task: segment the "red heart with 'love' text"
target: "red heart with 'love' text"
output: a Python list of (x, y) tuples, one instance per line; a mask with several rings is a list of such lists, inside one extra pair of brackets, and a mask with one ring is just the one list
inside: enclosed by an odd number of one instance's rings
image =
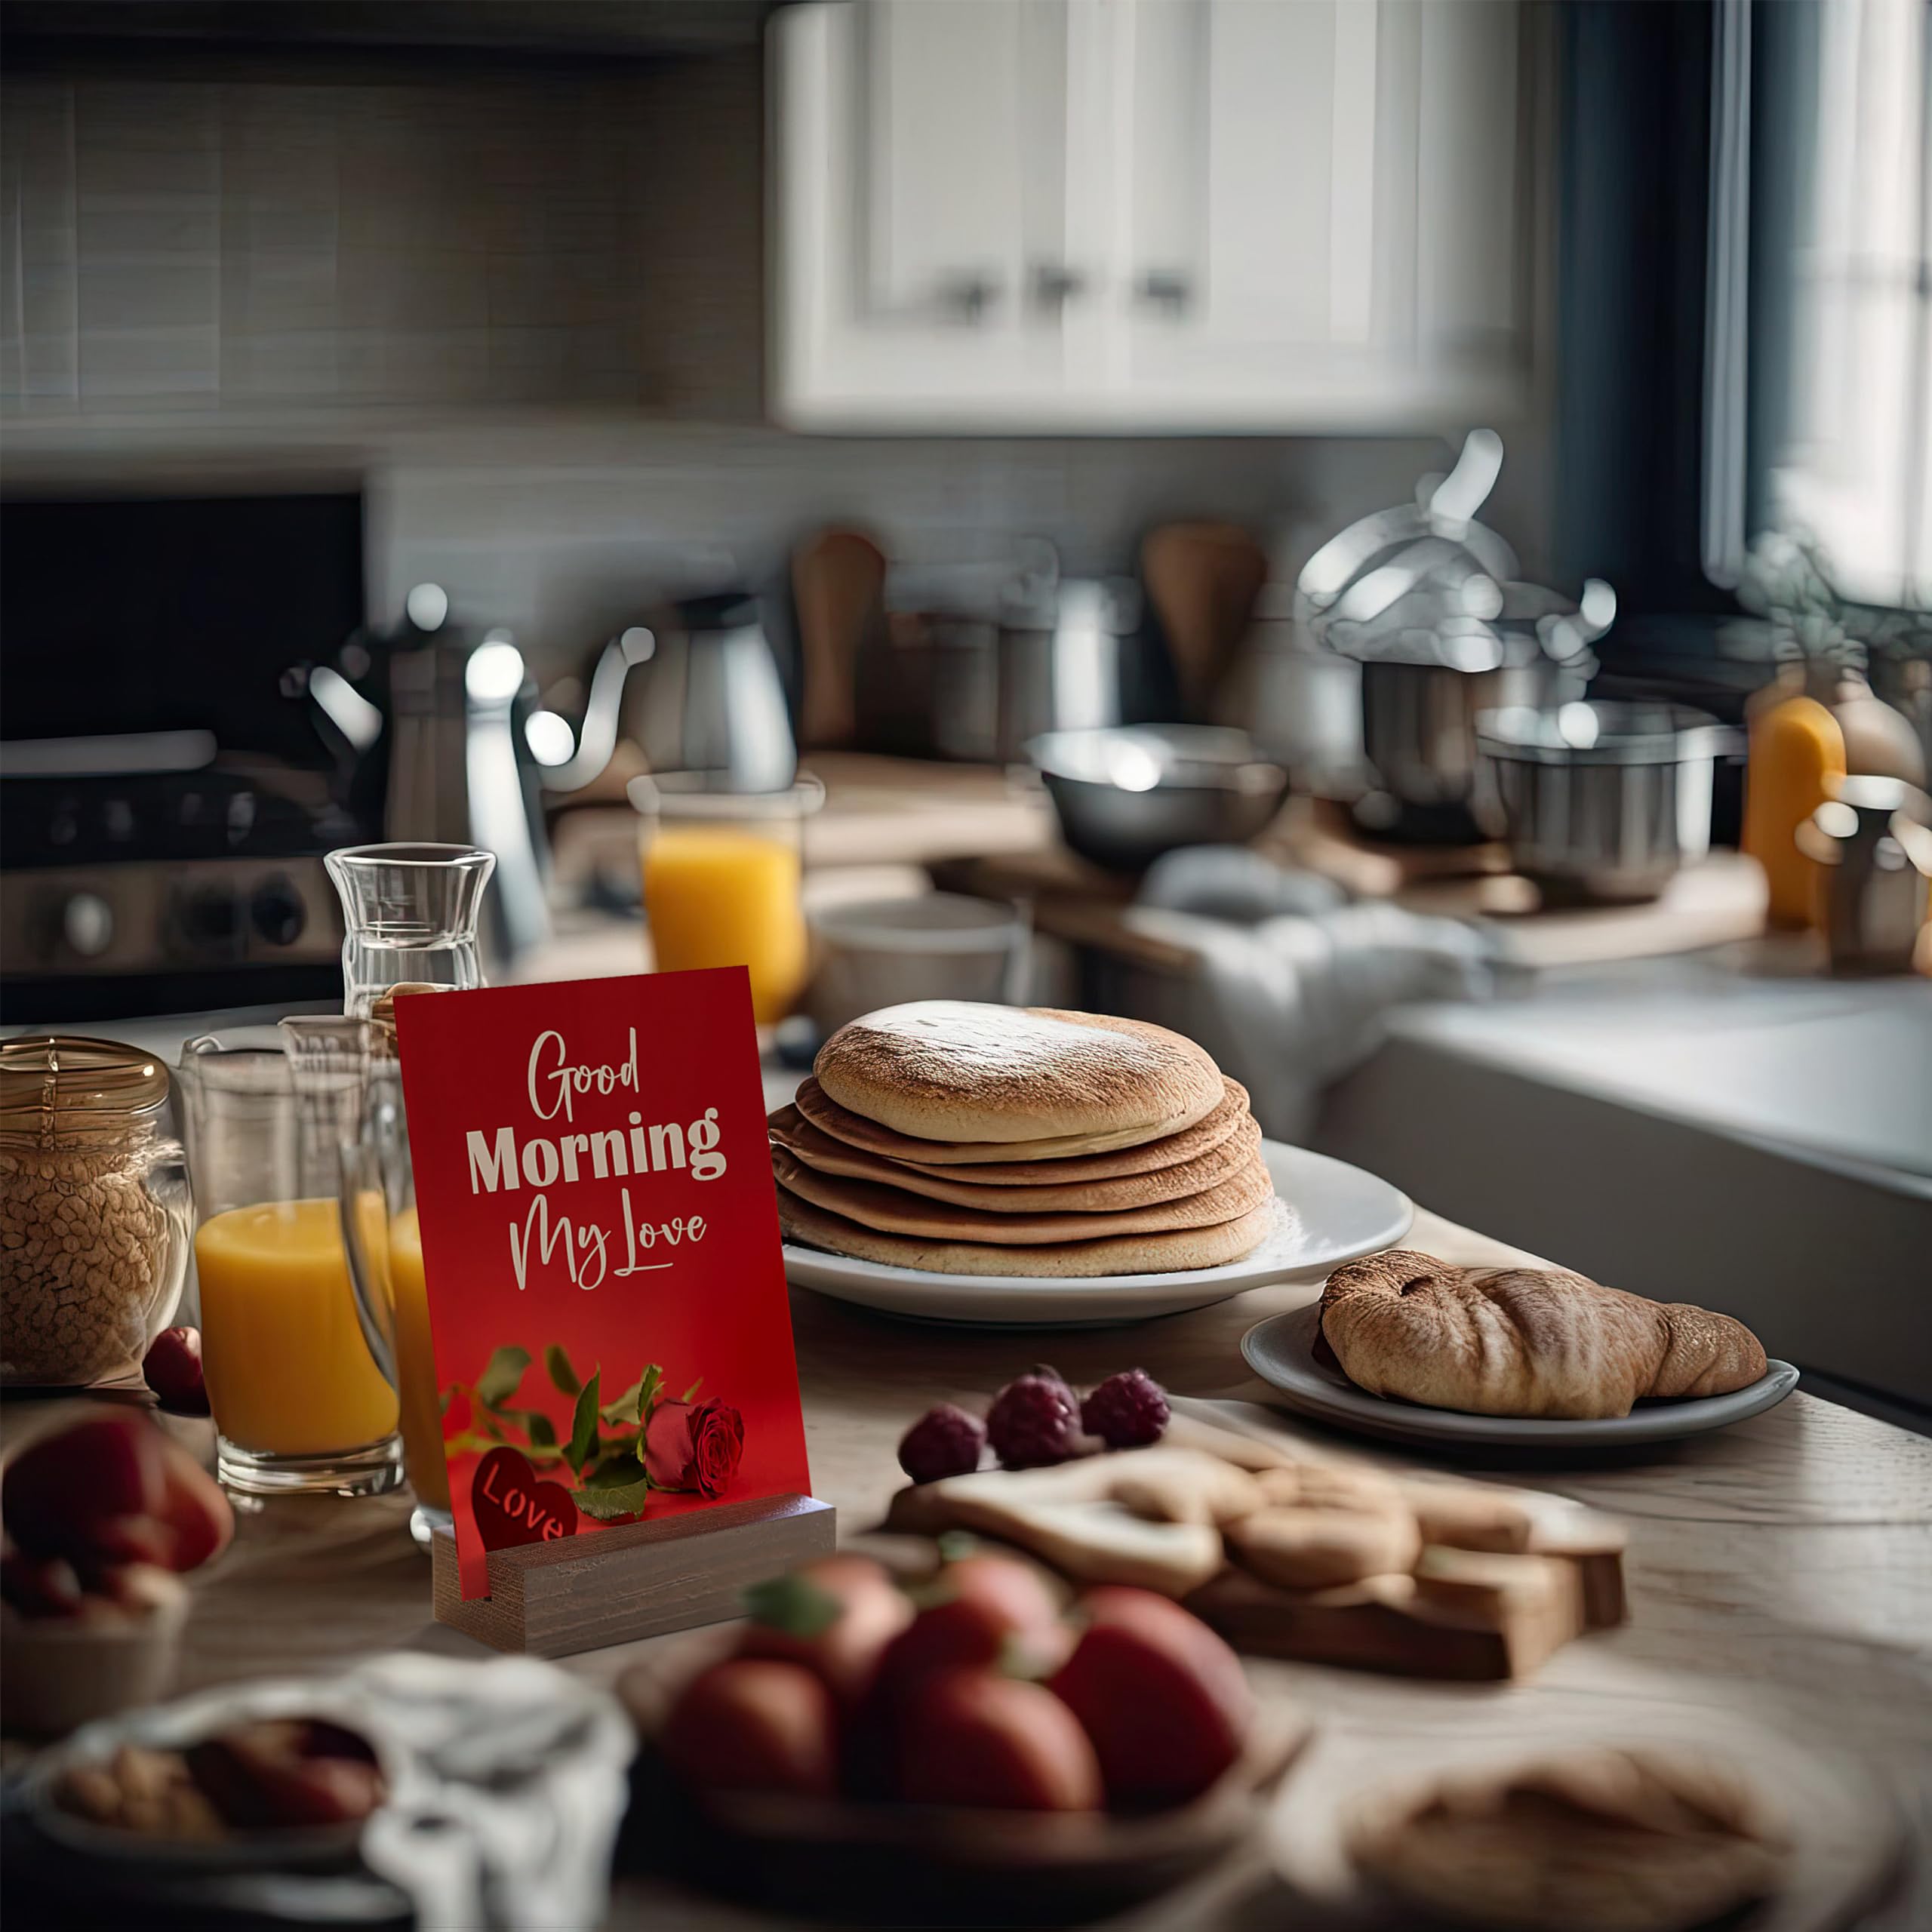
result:
[(574, 1535), (578, 1527), (577, 1511), (569, 1491), (558, 1484), (540, 1481), (528, 1459), (511, 1447), (499, 1446), (486, 1453), (475, 1470), (471, 1487), (472, 1506), (484, 1549), (494, 1550)]

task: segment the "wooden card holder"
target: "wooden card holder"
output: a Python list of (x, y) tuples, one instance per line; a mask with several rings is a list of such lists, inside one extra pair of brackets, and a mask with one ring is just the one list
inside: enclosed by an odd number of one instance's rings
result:
[(746, 1501), (491, 1552), (488, 1559), (490, 1595), (466, 1601), (460, 1595), (457, 1554), (452, 1535), (438, 1530), (432, 1546), (435, 1617), (499, 1650), (549, 1657), (565, 1655), (731, 1618), (742, 1614), (744, 1589), (834, 1550), (836, 1514), (832, 1506), (807, 1496), (789, 1495)]

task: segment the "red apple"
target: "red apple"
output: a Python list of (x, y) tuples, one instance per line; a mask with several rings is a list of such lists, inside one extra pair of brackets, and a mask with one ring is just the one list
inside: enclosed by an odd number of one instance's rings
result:
[(137, 1412), (117, 1410), (91, 1416), (32, 1442), (8, 1465), (0, 1496), (8, 1535), (29, 1555), (66, 1556), (85, 1573), (112, 1564), (146, 1563), (179, 1571), (197, 1567), (226, 1547), (234, 1532), (233, 1511), (220, 1487), (189, 1451)]
[(820, 1676), (801, 1663), (773, 1659), (734, 1657), (709, 1668), (686, 1687), (672, 1709), (660, 1741), (665, 1760), (687, 1783), (698, 1789), (789, 1792), (830, 1796), (837, 1785), (836, 1712), (832, 1696)]
[(1216, 1781), (1239, 1757), (1253, 1716), (1254, 1701), (1237, 1657), (1215, 1632), (1173, 1601), (1145, 1590), (1109, 1586), (1089, 1592), (1075, 1608), (1087, 1625), (1066, 1663), (1051, 1681), (1051, 1688), (1077, 1717), (1094, 1746), (1110, 1801), (1133, 1804), (1174, 1804), (1192, 1798)]
[(879, 1564), (857, 1555), (837, 1555), (814, 1561), (749, 1593), (753, 1620), (745, 1627), (740, 1645), (740, 1655), (797, 1662), (816, 1672), (845, 1709), (854, 1708), (869, 1690), (884, 1649), (912, 1619), (913, 1607)]
[(1040, 1684), (984, 1670), (950, 1669), (926, 1678), (916, 1686), (897, 1716), (897, 1795), (909, 1803), (1029, 1810), (1074, 1811), (1098, 1809), (1103, 1786), (1094, 1749), (1070, 1710)]
[(174, 1531), (159, 1516), (142, 1515), (115, 1518), (93, 1525), (90, 1549), (83, 1561), (91, 1571), (106, 1565), (140, 1564), (172, 1569), (178, 1567), (174, 1561), (179, 1542)]
[(151, 1422), (131, 1410), (104, 1411), (31, 1443), (8, 1463), (0, 1484), (0, 1516), (13, 1543), (30, 1554), (85, 1558), (96, 1549), (99, 1534), (117, 1519), (156, 1515), (162, 1510), (167, 1487), (163, 1438)]
[(232, 1539), (235, 1525), (232, 1508), (219, 1484), (183, 1445), (163, 1437), (164, 1494), (158, 1515), (174, 1542), (168, 1566), (180, 1572), (198, 1567), (224, 1550)]
[(965, 1557), (945, 1564), (934, 1580), (928, 1604), (889, 1647), (879, 1666), (880, 1681), (897, 1690), (940, 1669), (988, 1668), (1004, 1663), (1032, 1675), (1055, 1669), (1065, 1654), (1067, 1641), (1057, 1601), (1041, 1574), (1029, 1564), (990, 1552)]
[(204, 1380), (202, 1338), (198, 1330), (187, 1325), (164, 1329), (151, 1345), (143, 1361), (143, 1377), (164, 1409), (184, 1414), (206, 1416), (211, 1412)]

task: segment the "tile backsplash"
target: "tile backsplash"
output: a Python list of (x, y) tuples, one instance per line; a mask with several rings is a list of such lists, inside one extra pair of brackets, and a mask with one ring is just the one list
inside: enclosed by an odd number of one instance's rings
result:
[[(757, 411), (759, 109), (756, 63), (741, 57), (660, 65), (423, 78), (413, 70), (305, 82), (281, 77), (141, 79), (110, 74), (9, 75), (0, 103), (0, 410), (10, 415), (331, 404), (605, 404), (747, 415)], [(685, 204), (659, 187), (672, 160), (706, 183), (709, 212), (697, 264)]]
[[(546, 672), (573, 668), (657, 595), (770, 571), (799, 534), (834, 518), (865, 523), (904, 561), (984, 561), (1028, 534), (1052, 537), (1074, 571), (1128, 569), (1140, 532), (1163, 516), (1227, 516), (1255, 526), (1290, 568), (1342, 521), (1399, 500), (1449, 454), (1435, 438), (800, 438), (761, 422), (763, 79), (755, 49), (669, 60), (425, 69), (376, 58), (279, 64), (9, 72), (0, 85), (0, 402), (8, 487), (272, 488), (277, 477), (361, 477), (370, 496), (367, 572), (372, 615), (393, 616), (411, 583), (440, 581), (466, 616), (510, 625)], [(1544, 568), (1548, 435), (1540, 422), (1515, 430), (1494, 513), (1534, 573)]]

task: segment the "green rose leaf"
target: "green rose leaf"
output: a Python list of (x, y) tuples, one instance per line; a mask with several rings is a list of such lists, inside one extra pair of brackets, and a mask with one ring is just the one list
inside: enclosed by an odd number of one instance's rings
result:
[(598, 1391), (601, 1371), (595, 1371), (577, 1398), (570, 1441), (565, 1457), (573, 1470), (580, 1474), (584, 1466), (596, 1456), (598, 1447)]
[(552, 1383), (560, 1392), (574, 1398), (579, 1392), (581, 1385), (572, 1365), (567, 1352), (561, 1344), (553, 1343), (546, 1348), (545, 1354), (546, 1367)]
[(476, 1396), (485, 1405), (494, 1407), (508, 1401), (516, 1392), (531, 1358), (528, 1351), (518, 1346), (511, 1346), (496, 1349), (474, 1386)]
[(638, 1481), (637, 1466), (627, 1448), (616, 1453), (607, 1453), (581, 1478), (586, 1487), (629, 1487)]
[(581, 1513), (601, 1521), (638, 1513), (645, 1508), (651, 1487), (647, 1478), (639, 1478), (627, 1484), (598, 1484), (580, 1488), (576, 1495), (577, 1505)]
[(534, 1447), (555, 1447), (558, 1442), (555, 1427), (549, 1417), (540, 1411), (500, 1405), (494, 1413), (511, 1426), (521, 1428), (527, 1433)]
[(641, 1379), (632, 1384), (618, 1398), (602, 1405), (599, 1413), (604, 1423), (612, 1427), (626, 1423), (634, 1420), (638, 1413), (637, 1406), (644, 1385)]

